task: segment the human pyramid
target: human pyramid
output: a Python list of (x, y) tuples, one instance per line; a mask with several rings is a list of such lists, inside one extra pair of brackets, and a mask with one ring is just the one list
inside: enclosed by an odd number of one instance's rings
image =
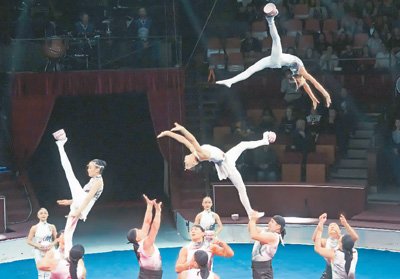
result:
[[(64, 130), (58, 130), (54, 135), (59, 152), (62, 165), (71, 191), (72, 199), (56, 201), (59, 205), (71, 207), (64, 230), (57, 232), (55, 226), (47, 223), (48, 211), (42, 207), (38, 213), (39, 223), (31, 228), (27, 243), (33, 246), (39, 279), (51, 278), (68, 279), (86, 278), (86, 271), (83, 260), (84, 250), (82, 245), (73, 245), (73, 235), (79, 220), (85, 221), (91, 209), (102, 193), (104, 186), (102, 176), (107, 162), (94, 158), (87, 166), (89, 181), (83, 188), (76, 178), (64, 149), (67, 138)], [(200, 145), (194, 136), (182, 125), (175, 123), (175, 128), (159, 133), (158, 138), (169, 137), (181, 143), (189, 149), (190, 153), (184, 157), (185, 170), (195, 170), (203, 160), (213, 162), (220, 180), (229, 178), (238, 191), (240, 200), (249, 217), (248, 230), (251, 238), (255, 241), (251, 257), (252, 276), (256, 279), (273, 278), (272, 260), (277, 251), (278, 245), (282, 243), (286, 233), (285, 220), (282, 216), (276, 215), (270, 219), (267, 228), (257, 226), (257, 221), (265, 213), (255, 211), (251, 206), (242, 177), (236, 167), (236, 161), (244, 151), (272, 143), (277, 139), (274, 132), (264, 132), (262, 139), (255, 141), (244, 141), (226, 152), (208, 144)], [(214, 256), (233, 257), (235, 253), (228, 244), (216, 237), (223, 230), (223, 225), (217, 213), (211, 211), (212, 199), (206, 196), (202, 203), (204, 210), (196, 216), (195, 222), (190, 231), (191, 242), (180, 250), (175, 268), (179, 278), (198, 279), (219, 279), (218, 275), (212, 272)], [(341, 214), (340, 219), (348, 234), (342, 236), (340, 228), (336, 223), (331, 223), (328, 228), (329, 238), (322, 238), (323, 226), (327, 219), (325, 212), (320, 216), (318, 225), (314, 233), (315, 251), (326, 259), (326, 268), (321, 278), (332, 278), (337, 279), (354, 278), (357, 261), (357, 251), (353, 248), (358, 236)], [(311, 99), (315, 108), (319, 102), (306, 82), (309, 81), (321, 92), (328, 108), (331, 102), (329, 94), (306, 70), (303, 63), (298, 57), (283, 53), (279, 36), (273, 19), (279, 13), (274, 4), (267, 4), (264, 9), (273, 42), (271, 56), (262, 59), (242, 73), (230, 79), (216, 82), (229, 87), (234, 83), (238, 82), (265, 68), (280, 68), (287, 65), (293, 73), (297, 88), (303, 87)], [(131, 229), (127, 234), (127, 239), (132, 245), (140, 266), (139, 279), (157, 279), (163, 276), (161, 255), (155, 243), (161, 221), (162, 204), (143, 195), (147, 207), (142, 226)]]

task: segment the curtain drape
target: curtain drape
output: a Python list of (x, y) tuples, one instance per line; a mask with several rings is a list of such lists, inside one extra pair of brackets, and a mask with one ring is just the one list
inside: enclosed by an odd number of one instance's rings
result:
[[(156, 135), (165, 130), (172, 128), (174, 122), (184, 123), (184, 86), (185, 82), (183, 70), (176, 68), (171, 69), (150, 69), (126, 71), (112, 71), (37, 73), (20, 73), (13, 75), (12, 94), (12, 137), (15, 161), (19, 171), (24, 172), (25, 166), (35, 151), (45, 130), (57, 96), (68, 95), (97, 94), (113, 94), (135, 92), (146, 92), (155, 133)], [(182, 177), (183, 170), (181, 162), (182, 154), (182, 146), (175, 142), (167, 139), (162, 139), (158, 141), (160, 150), (164, 158), (169, 164), (170, 168), (171, 200), (174, 208), (179, 208), (180, 203), (179, 194), (179, 189), (183, 182)]]

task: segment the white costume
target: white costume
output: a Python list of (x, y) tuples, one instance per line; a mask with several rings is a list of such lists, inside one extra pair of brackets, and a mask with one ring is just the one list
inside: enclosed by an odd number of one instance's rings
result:
[(216, 223), (215, 218), (215, 214), (213, 211), (209, 210), (204, 210), (201, 214), (200, 225), (203, 229), (207, 231), (211, 231), (215, 230), (215, 225)]
[(346, 273), (345, 266), (346, 261), (345, 260), (345, 256), (344, 252), (340, 250), (338, 249), (339, 248), (335, 249), (335, 259), (332, 263), (332, 279), (354, 279), (355, 277), (355, 270), (358, 259), (358, 254), (356, 250), (357, 249), (353, 249), (353, 257), (348, 274)]
[[(41, 246), (46, 246), (50, 245), (53, 240), (53, 235), (51, 227), (47, 222), (39, 222), (37, 225), (37, 229), (35, 234), (34, 237), (37, 243)], [(47, 251), (42, 251), (38, 248), (34, 248), (34, 252), (33, 250), (36, 265), (41, 261), (44, 256), (46, 252)], [(42, 271), (38, 269), (38, 278), (41, 279), (46, 279), (50, 278), (50, 272)]]
[(262, 70), (266, 68), (280, 68), (284, 66), (289, 67), (293, 74), (299, 74), (300, 69), (304, 66), (303, 62), (297, 57), (293, 55), (284, 53), (282, 51), (281, 39), (280, 38), (275, 25), (273, 17), (267, 17), (268, 22), (271, 36), (272, 38), (272, 42), (271, 55), (260, 60), (243, 72), (229, 79), (217, 82), (217, 84), (224, 84), (229, 87), (233, 84), (246, 79), (255, 73)]
[(161, 256), (159, 250), (155, 244), (153, 244), (154, 250), (154, 251), (153, 255), (147, 255), (144, 250), (143, 247), (144, 240), (143, 240), (138, 243), (139, 245), (138, 252), (140, 255), (140, 259), (139, 263), (140, 267), (141, 267), (148, 270), (161, 270), (162, 266)]
[[(210, 145), (202, 145), (201, 148), (209, 152), (210, 156), (209, 161), (214, 163), (220, 180), (229, 178), (238, 191), (240, 200), (246, 211), (249, 217), (253, 210), (251, 206), (247, 195), (246, 188), (240, 173), (239, 172), (236, 167), (236, 161), (243, 152), (248, 149), (253, 149), (265, 145), (269, 145), (268, 136), (268, 132), (265, 132), (262, 140), (254, 141), (245, 141), (240, 143), (225, 153), (218, 148)], [(195, 152), (195, 155), (200, 162), (199, 157)]]
[[(272, 232), (277, 235), (276, 239), (277, 239), (275, 243), (271, 245), (266, 244), (262, 243), (259, 241), (255, 241), (252, 252), (252, 261), (260, 261), (258, 262), (268, 261), (272, 260), (277, 251), (280, 239), (279, 234), (275, 232)], [(269, 231), (264, 229), (261, 233), (265, 233)]]
[[(193, 269), (186, 271), (186, 279), (202, 279), (200, 275), (200, 269)], [(208, 277), (206, 278), (209, 279), (214, 279), (214, 273), (212, 272), (210, 272)]]
[[(60, 253), (59, 249), (57, 249), (54, 254), (54, 258), (58, 259), (58, 262), (56, 266), (52, 272), (51, 270), (51, 279), (70, 279), (70, 264), (64, 257), (64, 253)], [(79, 279), (82, 279), (83, 277), (84, 270), (82, 266), (78, 264), (77, 270), (77, 274)]]
[[(58, 147), (60, 155), (62, 165), (66, 175), (71, 192), (72, 196), (73, 202), (70, 206), (70, 212), (73, 212), (77, 210), (85, 199), (90, 190), (93, 185), (94, 181), (100, 180), (103, 185), (103, 181), (101, 175), (91, 178), (89, 182), (82, 188), (79, 182), (75, 176), (71, 165), (64, 149), (64, 145), (67, 140), (61, 141), (60, 140), (56, 142)], [(78, 220), (80, 219), (84, 221), (86, 220), (88, 214), (96, 201), (100, 196), (103, 190), (99, 189), (94, 196), (89, 202), (87, 206), (82, 211), (80, 215), (74, 218), (68, 218), (66, 224), (64, 233), (65, 243), (65, 249), (67, 256), (72, 246), (72, 239)]]
[(213, 262), (213, 254), (211, 251), (209, 243), (208, 243), (205, 241), (204, 241), (200, 243), (192, 242), (185, 246), (187, 250), (187, 257), (186, 261), (190, 261), (193, 259), (194, 255), (194, 254), (197, 250), (201, 250), (205, 251), (208, 255), (208, 267), (210, 271), (212, 270)]

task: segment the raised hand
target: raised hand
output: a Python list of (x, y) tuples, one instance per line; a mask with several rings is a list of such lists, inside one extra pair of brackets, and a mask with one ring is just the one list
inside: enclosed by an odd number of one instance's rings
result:
[(160, 133), (157, 137), (158, 138), (164, 137), (170, 135), (168, 134), (172, 132), (169, 131), (164, 131)]
[(174, 123), (175, 127), (171, 129), (172, 132), (176, 132), (181, 131), (185, 129), (183, 126), (176, 122)]
[(145, 194), (143, 194), (143, 198), (145, 199), (147, 206), (153, 206), (154, 204), (154, 202), (148, 198)]
[(320, 217), (319, 215), (319, 221), (322, 225), (323, 224), (326, 222), (327, 218), (327, 213), (323, 213)]
[(253, 210), (250, 215), (250, 220), (256, 220), (256, 222), (259, 218), (259, 214), (258, 211)]
[(153, 200), (153, 203), (156, 210), (157, 211), (161, 212), (162, 202), (157, 203), (156, 200)]
[(329, 94), (324, 96), (325, 97), (326, 107), (330, 107), (331, 103), (331, 99)]
[(347, 221), (344, 215), (342, 214), (340, 214), (340, 221), (343, 226), (344, 226), (348, 225)]

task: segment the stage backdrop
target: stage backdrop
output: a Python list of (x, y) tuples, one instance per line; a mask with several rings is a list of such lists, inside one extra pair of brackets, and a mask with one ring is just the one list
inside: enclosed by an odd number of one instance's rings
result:
[[(122, 71), (112, 71), (37, 73), (20, 73), (13, 75), (11, 101), (12, 99), (12, 139), (15, 163), (20, 173), (19, 179), (27, 183), (30, 182), (26, 173), (26, 166), (41, 140), (51, 114), (57, 96), (91, 94), (113, 94), (133, 92), (146, 92), (148, 99), (151, 117), (156, 134), (173, 127), (174, 122), (185, 123), (184, 96), (184, 74), (182, 69), (153, 69)], [(183, 149), (181, 145), (168, 139), (159, 139), (158, 143), (160, 150), (170, 169), (170, 185), (172, 208), (180, 208), (179, 190), (184, 180), (184, 174), (181, 161)]]

